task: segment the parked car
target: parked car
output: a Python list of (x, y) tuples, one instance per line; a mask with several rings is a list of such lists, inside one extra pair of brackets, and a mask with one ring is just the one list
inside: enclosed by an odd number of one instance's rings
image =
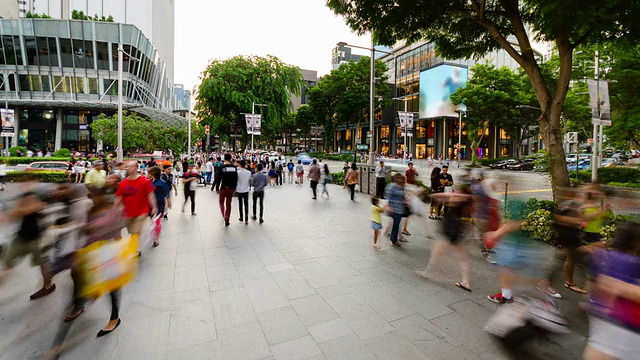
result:
[(619, 164), (617, 160), (613, 158), (605, 158), (601, 160), (603, 161), (602, 162), (601, 166), (604, 167), (614, 167), (618, 165)]
[(488, 166), (492, 169), (502, 169), (506, 168), (508, 160), (501, 160), (497, 162), (491, 164)]
[(534, 163), (532, 159), (524, 159), (526, 160), (518, 161), (517, 163), (506, 166), (508, 170), (521, 170), (519, 171), (526, 170), (533, 170), (534, 166)]
[(619, 151), (619, 152), (614, 153), (611, 157), (618, 160), (619, 161), (623, 161), (625, 162), (629, 160), (629, 156), (624, 152), (623, 151)]
[(38, 161), (30, 163), (25, 169), (24, 172), (47, 171), (54, 171), (65, 172), (68, 170), (69, 162), (61, 161)]
[(634, 158), (639, 158), (640, 156), (640, 150), (634, 149), (635, 150), (631, 150), (631, 156)]
[(312, 163), (312, 159), (308, 154), (302, 153), (297, 155), (297, 160), (301, 161), (303, 165), (309, 165)]
[[(590, 169), (591, 165), (591, 161), (589, 160), (584, 159), (579, 161), (577, 167), (578, 170), (586, 170)], [(568, 171), (576, 171), (576, 167), (575, 163), (571, 163), (573, 164), (568, 165)]]

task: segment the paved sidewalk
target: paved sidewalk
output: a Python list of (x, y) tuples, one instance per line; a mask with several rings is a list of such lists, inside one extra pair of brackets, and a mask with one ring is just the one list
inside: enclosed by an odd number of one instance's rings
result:
[[(62, 359), (407, 359), (504, 359), (482, 327), (498, 306), (486, 300), (486, 295), (497, 290), (496, 268), (481, 259), (470, 243), (472, 294), (452, 286), (459, 278), (458, 266), (452, 254), (441, 261), (441, 281), (427, 281), (414, 275), (414, 268), (424, 268), (434, 241), (425, 236), (437, 237), (436, 221), (412, 219), (410, 243), (400, 249), (391, 248), (386, 236), (382, 238), (383, 252), (371, 249), (370, 210), (369, 197), (357, 194), (357, 203), (349, 201), (347, 192), (338, 186), (330, 186), (331, 200), (311, 200), (311, 192), (306, 183), (266, 189), (264, 225), (250, 220), (248, 226), (238, 222), (237, 203), (234, 201), (230, 227), (225, 228), (219, 212), (217, 196), (204, 187), (197, 190), (197, 217), (180, 213), (181, 193), (164, 226), (160, 248), (144, 250), (139, 272), (134, 282), (124, 289), (121, 315), (122, 325), (106, 338), (96, 339), (95, 334), (107, 323), (110, 310), (108, 299), (102, 298), (74, 323), (67, 336), (69, 348), (61, 355)], [(70, 297), (71, 285), (68, 272), (55, 278), (58, 289), (47, 298), (30, 302), (27, 296), (40, 286), (39, 272), (25, 261), (0, 289), (0, 359), (39, 359), (53, 342)], [(547, 359), (578, 359), (585, 343), (586, 321), (575, 309), (578, 297), (563, 290), (561, 305), (577, 332), (545, 343), (541, 348)]]

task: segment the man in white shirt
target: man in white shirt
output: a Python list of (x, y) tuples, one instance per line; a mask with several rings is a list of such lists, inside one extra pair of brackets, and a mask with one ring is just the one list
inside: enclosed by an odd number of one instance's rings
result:
[(205, 165), (205, 186), (209, 184), (211, 184), (211, 180), (213, 172), (213, 158), (210, 157)]
[(381, 198), (379, 199), (384, 199), (384, 192), (386, 184), (386, 176), (389, 170), (385, 168), (384, 161), (380, 161), (379, 165), (375, 168), (376, 182), (376, 197)]
[(247, 165), (245, 160), (238, 160), (237, 179), (237, 184), (235, 190), (238, 199), (240, 220), (242, 222), (244, 218), (245, 225), (248, 223), (249, 215), (248, 201), (249, 195), (251, 177), (252, 175), (250, 171), (246, 169), (246, 165)]

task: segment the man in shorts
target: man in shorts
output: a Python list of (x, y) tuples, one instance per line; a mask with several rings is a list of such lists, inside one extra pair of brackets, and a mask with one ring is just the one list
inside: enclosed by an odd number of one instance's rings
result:
[(126, 164), (127, 177), (120, 182), (116, 191), (116, 196), (114, 208), (117, 208), (121, 203), (123, 207), (123, 217), (129, 234), (139, 236), (145, 220), (149, 215), (154, 216), (157, 212), (157, 207), (152, 184), (149, 180), (143, 177), (138, 174), (138, 162), (131, 161)]

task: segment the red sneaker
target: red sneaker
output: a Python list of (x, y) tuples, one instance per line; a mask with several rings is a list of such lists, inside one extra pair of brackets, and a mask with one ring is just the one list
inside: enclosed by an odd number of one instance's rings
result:
[(494, 295), (492, 295), (486, 297), (491, 301), (495, 303), (502, 304), (509, 303), (513, 303), (513, 297), (508, 299), (503, 297), (501, 292), (498, 293)]

